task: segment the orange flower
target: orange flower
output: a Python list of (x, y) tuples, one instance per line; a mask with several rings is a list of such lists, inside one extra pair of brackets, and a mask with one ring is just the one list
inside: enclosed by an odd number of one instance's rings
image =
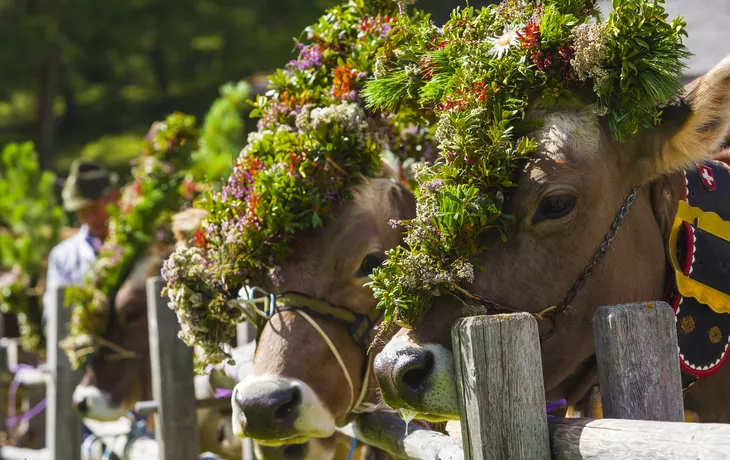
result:
[(352, 82), (357, 74), (356, 70), (352, 68), (352, 64), (344, 64), (336, 67), (333, 71), (333, 95), (339, 98), (344, 98), (345, 95), (351, 91)]

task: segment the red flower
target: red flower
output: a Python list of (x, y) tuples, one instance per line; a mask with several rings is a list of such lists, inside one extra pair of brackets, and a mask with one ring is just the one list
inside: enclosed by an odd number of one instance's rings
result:
[(195, 246), (202, 248), (207, 247), (207, 241), (205, 233), (202, 228), (195, 231), (194, 238), (194, 242)]
[(537, 50), (540, 46), (540, 29), (539, 24), (530, 22), (526, 25), (523, 31), (518, 31), (517, 35), (523, 49)]
[(290, 153), (290, 163), (289, 165), (290, 173), (293, 174), (296, 172), (296, 160), (297, 158), (295, 154), (294, 153)]

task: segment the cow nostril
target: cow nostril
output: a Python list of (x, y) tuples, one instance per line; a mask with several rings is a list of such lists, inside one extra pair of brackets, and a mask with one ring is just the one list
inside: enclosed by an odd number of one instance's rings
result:
[(434, 356), (430, 351), (426, 351), (422, 357), (412, 363), (403, 375), (402, 382), (405, 388), (415, 393), (423, 390), (426, 382), (434, 367)]
[(225, 425), (221, 424), (218, 431), (216, 438), (216, 441), (218, 445), (222, 445), (225, 440), (226, 440), (226, 436)]
[(84, 398), (78, 403), (76, 407), (77, 411), (83, 415), (87, 414), (89, 409), (88, 404), (86, 398)]
[(283, 456), (285, 460), (300, 460), (305, 458), (306, 450), (306, 444), (295, 444), (288, 446), (284, 449)]
[(277, 408), (274, 414), (275, 419), (282, 420), (288, 418), (291, 412), (299, 406), (301, 402), (301, 393), (297, 387), (293, 387), (288, 395), (284, 399), (282, 404)]

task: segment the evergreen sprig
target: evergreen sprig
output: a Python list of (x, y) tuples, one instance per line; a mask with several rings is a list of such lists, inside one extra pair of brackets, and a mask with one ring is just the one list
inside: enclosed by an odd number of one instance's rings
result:
[(668, 103), (677, 93), (683, 58), (689, 55), (682, 42), (684, 23), (680, 18), (668, 23), (661, 0), (614, 0), (614, 9), (605, 23), (591, 21), (599, 15), (592, 0), (508, 0), (495, 7), (457, 9), (443, 28), (399, 18), (389, 45), (379, 53), (376, 78), (367, 84), (364, 93), (369, 108), (391, 110), (407, 107), (432, 114), (439, 119), (435, 139), (440, 143), (441, 157), (432, 167), (424, 166), (418, 176), (419, 190), (417, 218), (402, 223), (406, 231), (406, 246), (391, 250), (385, 263), (372, 274), (371, 286), (388, 323), (417, 324), (434, 296), (450, 293), (468, 296), (462, 285), (474, 279), (474, 263), (485, 248), (479, 246), (485, 232), (493, 232), (503, 239), (510, 217), (501, 212), (506, 192), (515, 185), (516, 173), (537, 148), (536, 140), (528, 135), (539, 127), (539, 120), (527, 117), (529, 109), (594, 104), (597, 114), (608, 116), (608, 126), (617, 140), (623, 142), (640, 129), (660, 123), (658, 104)]

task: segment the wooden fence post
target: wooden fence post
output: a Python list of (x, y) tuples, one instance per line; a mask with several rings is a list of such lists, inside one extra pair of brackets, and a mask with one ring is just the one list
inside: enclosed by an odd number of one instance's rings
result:
[(55, 289), (53, 307), (47, 311), (48, 328), (47, 333), (47, 360), (48, 368), (51, 374), (46, 383), (46, 439), (52, 459), (61, 460), (80, 460), (80, 447), (82, 439), (82, 427), (79, 417), (72, 407), (72, 396), (76, 386), (80, 381), (81, 373), (72, 369), (67, 356), (64, 351), (60, 348), (59, 341), (66, 337), (68, 323), (71, 317), (71, 308), (64, 308), (64, 287)]
[[(256, 340), (256, 331), (254, 325), (249, 321), (237, 324), (237, 345), (240, 347)], [(249, 438), (242, 439), (242, 460), (255, 460), (253, 441)]]
[(155, 426), (156, 436), (159, 442), (160, 460), (197, 460), (199, 455), (196, 416), (196, 400), (194, 388), (193, 349), (184, 344), (177, 336), (180, 327), (175, 314), (168, 306), (168, 300), (162, 296), (163, 281), (159, 278), (147, 279), (147, 296), (153, 395), (158, 405), (157, 422)]
[(452, 340), (456, 373), (464, 455), (465, 460), (550, 460), (550, 451), (537, 321), (528, 313), (462, 318), (452, 327)]
[(683, 404), (675, 319), (672, 308), (664, 302), (630, 304), (599, 308), (594, 318), (594, 328), (596, 352), (603, 406), (603, 415), (607, 418), (684, 422)]

